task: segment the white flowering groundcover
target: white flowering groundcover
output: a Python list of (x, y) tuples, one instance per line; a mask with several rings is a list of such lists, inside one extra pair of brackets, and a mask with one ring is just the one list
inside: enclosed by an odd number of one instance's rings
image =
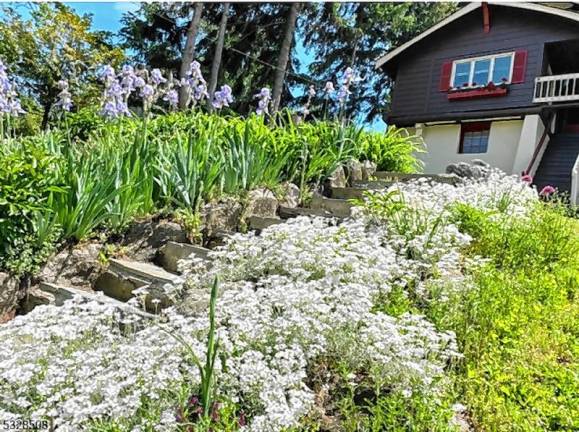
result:
[[(308, 385), (308, 371), (321, 358), (338, 358), (379, 385), (409, 397), (414, 391), (435, 395), (445, 388), (448, 365), (459, 356), (453, 334), (438, 330), (422, 316), (405, 314), (396, 318), (374, 310), (376, 299), (384, 299), (395, 287), (423, 297), (425, 301), (445, 301), (445, 293), (437, 297), (428, 289), (431, 280), (438, 279), (450, 290), (469, 288), (469, 282), (461, 270), (473, 264), (464, 259), (460, 250), (471, 241), (448, 221), (448, 205), (459, 202), (501, 214), (504, 218), (525, 217), (537, 200), (536, 192), (518, 179), (494, 171), (486, 181), (470, 181), (458, 186), (420, 181), (392, 186), (389, 191), (379, 192), (377, 198), (392, 196), (410, 210), (388, 218), (367, 209), (359, 209), (353, 218), (337, 226), (330, 220), (302, 217), (266, 229), (260, 235), (236, 234), (225, 246), (212, 252), (213, 261), (211, 267), (195, 261), (182, 263), (188, 277), (182, 295), (190, 289), (208, 288), (216, 276), (220, 280), (217, 314), (220, 351), (215, 384), (219, 400), (231, 402), (244, 417), (241, 430), (272, 432), (298, 427), (301, 420), (315, 408), (316, 394)], [(101, 304), (71, 300), (61, 307), (43, 306), (0, 327), (0, 419), (49, 419), (56, 431), (109, 430), (146, 431), (179, 431), (178, 406), (196, 391), (200, 377), (181, 343), (166, 332), (179, 336), (203, 360), (209, 318), (174, 309), (164, 310), (164, 320), (152, 323)]]

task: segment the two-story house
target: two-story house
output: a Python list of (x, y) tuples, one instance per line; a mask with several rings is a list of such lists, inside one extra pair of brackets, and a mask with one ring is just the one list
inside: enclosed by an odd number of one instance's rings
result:
[(509, 173), (530, 173), (539, 187), (549, 184), (571, 193), (573, 202), (578, 197), (579, 139), (579, 12), (539, 4), (519, 3), (471, 3), (406, 43), (392, 50), (376, 61), (376, 68), (387, 74), (393, 81), (390, 110), (386, 123), (407, 128), (424, 139), (428, 151), (421, 156), (427, 173), (443, 173), (448, 163), (481, 159)]

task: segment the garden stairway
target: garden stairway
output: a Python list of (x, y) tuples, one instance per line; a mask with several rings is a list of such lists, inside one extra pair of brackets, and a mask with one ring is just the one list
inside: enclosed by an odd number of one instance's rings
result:
[[(179, 260), (194, 258), (211, 266), (211, 258), (209, 254), (212, 247), (208, 248), (177, 241), (167, 241), (158, 250), (154, 263), (135, 260), (109, 258), (107, 267), (92, 284), (94, 292), (50, 283), (42, 283), (33, 290), (40, 303), (61, 304), (66, 300), (76, 296), (105, 303), (127, 312), (133, 312), (150, 319), (160, 308), (172, 305), (172, 301), (166, 294), (166, 289), (181, 285), (184, 281), (179, 271)], [(265, 217), (251, 216), (248, 220), (248, 227), (259, 235), (262, 230), (273, 225), (283, 223), (289, 219), (300, 216), (311, 216), (331, 218), (339, 223), (350, 216), (353, 205), (352, 200), (362, 198), (366, 191), (384, 189), (397, 182), (403, 182), (419, 178), (426, 178), (432, 181), (455, 184), (456, 177), (445, 175), (423, 175), (376, 172), (371, 181), (354, 181), (347, 187), (330, 187), (326, 192), (328, 196), (315, 195), (312, 199), (309, 207), (288, 208), (281, 205), (278, 209), (279, 217)], [(209, 290), (198, 290), (188, 293), (186, 308), (190, 310), (205, 311), (209, 302)], [(135, 296), (140, 296), (142, 292), (147, 313), (126, 303)], [(216, 234), (210, 243), (214, 247), (220, 244), (230, 233), (222, 232)]]
[(549, 142), (542, 157), (534, 177), (534, 183), (539, 191), (544, 187), (548, 185), (552, 186), (563, 192), (569, 192), (571, 189), (571, 173), (575, 162), (579, 154), (579, 133), (568, 132), (556, 134)]

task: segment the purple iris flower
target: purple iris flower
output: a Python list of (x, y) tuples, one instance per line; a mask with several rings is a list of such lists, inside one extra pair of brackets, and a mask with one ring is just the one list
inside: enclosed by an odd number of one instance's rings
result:
[(158, 69), (153, 69), (151, 72), (151, 82), (152, 82), (156, 85), (158, 85), (167, 81), (166, 78), (163, 77), (161, 71)]
[(55, 107), (68, 112), (72, 109), (72, 96), (69, 90), (69, 86), (68, 81), (64, 80), (59, 80), (58, 85), (59, 89), (61, 90), (57, 96), (58, 98), (57, 102), (55, 103)]
[(141, 88), (145, 86), (146, 84), (145, 80), (141, 77), (139, 76), (137, 76), (134, 81), (134, 83), (133, 83), (135, 88)]
[(178, 104), (179, 96), (177, 91), (175, 90), (171, 90), (167, 92), (163, 98), (163, 100), (167, 101), (172, 109), (176, 108)]
[(17, 116), (26, 112), (22, 108), (19, 100), (13, 86), (7, 73), (7, 68), (0, 59), (0, 113), (5, 113), (9, 115)]
[(207, 92), (207, 87), (205, 83), (200, 83), (202, 84), (197, 85), (194, 90), (194, 96), (195, 100), (200, 101), (209, 96)]
[(232, 88), (226, 84), (220, 87), (220, 91), (216, 92), (214, 96), (214, 99), (212, 103), (213, 107), (219, 109), (223, 108), (225, 106), (229, 107), (229, 103), (233, 103)]
[(119, 113), (118, 113), (116, 104), (114, 102), (110, 101), (106, 101), (103, 106), (101, 110), (101, 115), (102, 115), (107, 118), (114, 118), (118, 117)]
[(103, 66), (100, 72), (99, 76), (101, 80), (106, 82), (110, 82), (116, 78), (116, 76), (115, 71), (113, 67), (109, 65), (104, 65), (106, 66)]
[(140, 92), (141, 97), (146, 98), (152, 98), (155, 92), (155, 91), (152, 85), (146, 84), (141, 89), (141, 94)]
[(269, 103), (271, 99), (271, 92), (269, 88), (265, 87), (253, 97), (259, 99), (258, 104), (256, 111), (258, 115), (268, 114), (268, 109)]
[(340, 90), (338, 92), (338, 100), (343, 104), (347, 98), (351, 93), (346, 85), (342, 85), (340, 88)]

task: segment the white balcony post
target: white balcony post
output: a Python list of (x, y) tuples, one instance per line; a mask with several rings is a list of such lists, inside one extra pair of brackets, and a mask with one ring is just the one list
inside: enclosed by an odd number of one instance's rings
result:
[(535, 85), (533, 101), (535, 103), (542, 103), (559, 102), (579, 100), (579, 89), (578, 87), (579, 73), (574, 73), (572, 74), (568, 74), (544, 76), (535, 78)]

